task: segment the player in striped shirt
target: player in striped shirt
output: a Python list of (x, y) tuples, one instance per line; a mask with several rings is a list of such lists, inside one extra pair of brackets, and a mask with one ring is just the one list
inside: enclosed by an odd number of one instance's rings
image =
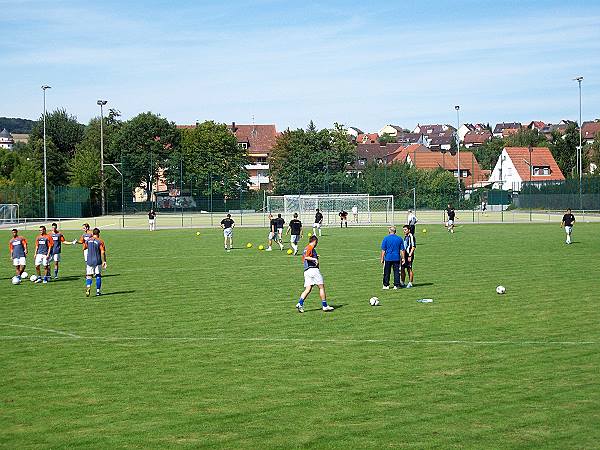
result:
[(12, 229), (12, 237), (9, 241), (9, 247), (10, 253), (15, 269), (16, 276), (20, 279), (22, 274), (25, 270), (26, 264), (26, 258), (28, 250), (27, 247), (27, 240), (23, 237), (19, 235), (17, 229)]
[[(35, 248), (35, 265), (37, 277), (36, 284), (43, 280), (43, 283), (48, 283), (50, 276), (50, 270), (49, 266), (50, 257), (54, 243), (52, 238), (47, 233), (45, 226), (39, 226), (40, 234), (36, 237)], [(44, 266), (44, 275), (41, 279), (41, 273), (40, 266)]]
[(96, 296), (101, 296), (102, 274), (102, 268), (107, 268), (105, 245), (103, 240), (99, 238), (100, 232), (99, 228), (94, 228), (91, 236), (84, 244), (84, 249), (87, 250), (86, 257), (86, 297), (90, 296), (92, 284), (92, 278), (96, 277)]
[(322, 310), (326, 312), (333, 311), (333, 307), (327, 304), (323, 278), (320, 272), (318, 255), (315, 249), (318, 243), (318, 239), (316, 235), (312, 235), (309, 240), (309, 243), (304, 250), (302, 259), (304, 266), (304, 287), (305, 287), (296, 306), (298, 312), (303, 313), (304, 311), (304, 301), (310, 293), (314, 285), (318, 285), (319, 289), (320, 297), (322, 301)]
[[(402, 264), (401, 273), (401, 287), (412, 288), (413, 284), (412, 285), (414, 274), (413, 270), (414, 254), (416, 245), (414, 241), (414, 237), (410, 230), (410, 225), (403, 225), (404, 238), (405, 256)], [(407, 272), (409, 281), (405, 286), (405, 281)]]

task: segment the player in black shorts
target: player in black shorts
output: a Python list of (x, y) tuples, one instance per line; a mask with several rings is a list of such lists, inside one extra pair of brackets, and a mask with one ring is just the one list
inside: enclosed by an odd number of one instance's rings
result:
[(290, 241), (291, 245), (294, 250), (294, 255), (296, 255), (298, 251), (298, 244), (302, 236), (302, 222), (298, 218), (298, 213), (294, 213), (293, 218), (289, 223), (287, 229), (286, 234), (291, 234)]
[(455, 211), (451, 204), (448, 204), (446, 211), (447, 220), (446, 225), (448, 232), (453, 233), (454, 233), (454, 224), (456, 216)]
[[(412, 282), (414, 277), (413, 266), (415, 247), (414, 237), (410, 231), (410, 225), (403, 225), (404, 238), (405, 256), (402, 264), (401, 271), (401, 287), (412, 288), (413, 286)], [(405, 280), (408, 272), (408, 282), (405, 286)]]
[(344, 225), (345, 224), (346, 229), (347, 227), (347, 220), (348, 212), (342, 209), (339, 214), (340, 220), (340, 227), (342, 228)]

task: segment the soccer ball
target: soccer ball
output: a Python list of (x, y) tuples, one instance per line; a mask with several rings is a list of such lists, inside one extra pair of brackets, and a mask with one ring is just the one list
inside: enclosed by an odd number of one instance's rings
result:
[(29, 277), (28, 273), (24, 271), (21, 275), (22, 280), (23, 279), (27, 279)]
[(252, 248), (253, 244), (251, 243), (247, 243), (246, 246), (248, 248)]
[(258, 246), (259, 251), (260, 250), (264, 250), (264, 246), (262, 244)]
[(370, 298), (369, 302), (371, 306), (379, 306), (380, 302), (378, 298), (377, 297), (374, 297)]
[(497, 286), (496, 290), (497, 294), (504, 294), (506, 292), (506, 288), (504, 286), (500, 285), (498, 286)]
[(287, 252), (288, 255), (292, 255), (293, 253), (294, 252), (290, 249), (288, 249)]
[(200, 232), (198, 230), (196, 233), (196, 236), (200, 236)]
[(427, 229), (425, 227), (422, 231), (423, 233), (427, 233)]
[(34, 273), (32, 276), (31, 274), (30, 280), (31, 282), (35, 282), (37, 279), (37, 277)]
[(308, 238), (312, 237), (312, 233), (309, 232), (308, 234)]
[(18, 276), (13, 276), (12, 280), (12, 284), (15, 285), (17, 285), (21, 283), (21, 278)]

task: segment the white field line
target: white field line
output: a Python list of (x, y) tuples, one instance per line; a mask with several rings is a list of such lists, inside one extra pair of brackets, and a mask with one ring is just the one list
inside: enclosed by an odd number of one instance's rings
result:
[(32, 330), (36, 330), (48, 332), (67, 337), (76, 338), (81, 338), (78, 335), (70, 333), (52, 329), (48, 329), (37, 327), (22, 325), (12, 324), (0, 323), (0, 326), (5, 326), (17, 328), (23, 328)]
[[(249, 342), (282, 343), (318, 343), (341, 344), (417, 344), (440, 345), (476, 345), (489, 346), (500, 345), (505, 346), (509, 345), (516, 346), (566, 346), (599, 345), (600, 341), (522, 341), (500, 340), (483, 341), (477, 340), (441, 340), (419, 339), (334, 339), (324, 338), (320, 339), (263, 337), (226, 337), (222, 336), (214, 337), (209, 336), (199, 337), (142, 336), (80, 336), (58, 332), (61, 336), (21, 335), (0, 335), (0, 340), (24, 340), (28, 339), (35, 340), (69, 340), (74, 339), (107, 342), (140, 341), (196, 342), (238, 342), (242, 343)], [(34, 327), (24, 327), (35, 329)]]

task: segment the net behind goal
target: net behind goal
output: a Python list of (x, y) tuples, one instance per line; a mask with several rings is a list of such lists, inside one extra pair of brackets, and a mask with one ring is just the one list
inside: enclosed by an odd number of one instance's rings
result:
[(14, 223), (18, 223), (19, 219), (19, 204), (0, 204), (0, 225), (6, 225)]
[(295, 212), (299, 213), (300, 219), (307, 224), (313, 222), (316, 209), (320, 210), (324, 216), (323, 224), (339, 224), (339, 213), (343, 210), (348, 212), (348, 224), (373, 225), (394, 224), (394, 199), (392, 195), (380, 196), (371, 196), (367, 194), (317, 194), (315, 195), (297, 195), (271, 196), (267, 197), (267, 210), (273, 214), (282, 213), (288, 222)]

